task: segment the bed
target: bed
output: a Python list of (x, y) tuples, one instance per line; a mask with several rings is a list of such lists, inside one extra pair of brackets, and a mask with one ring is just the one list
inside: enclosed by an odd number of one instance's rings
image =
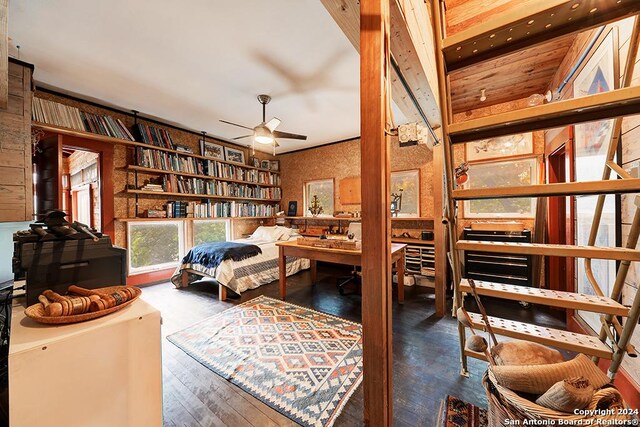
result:
[[(234, 240), (233, 242), (259, 246), (261, 253), (238, 261), (228, 259), (221, 261), (217, 267), (211, 268), (199, 263), (184, 262), (188, 257), (183, 258), (183, 262), (176, 270), (171, 279), (172, 283), (178, 288), (186, 287), (191, 283), (204, 277), (213, 279), (218, 283), (220, 300), (225, 300), (227, 296), (227, 289), (239, 294), (249, 289), (254, 289), (279, 279), (279, 272), (278, 261), (279, 249), (275, 243), (299, 238), (298, 234), (290, 228), (278, 226), (270, 227), (260, 226), (249, 238)], [(310, 267), (310, 261), (306, 259), (289, 257), (286, 263), (286, 275), (290, 276)]]

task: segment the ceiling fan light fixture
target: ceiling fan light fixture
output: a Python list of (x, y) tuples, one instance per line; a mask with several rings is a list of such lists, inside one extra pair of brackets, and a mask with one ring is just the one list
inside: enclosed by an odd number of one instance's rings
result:
[(274, 143), (274, 138), (270, 130), (264, 125), (259, 125), (254, 130), (254, 138), (255, 142), (266, 145)]

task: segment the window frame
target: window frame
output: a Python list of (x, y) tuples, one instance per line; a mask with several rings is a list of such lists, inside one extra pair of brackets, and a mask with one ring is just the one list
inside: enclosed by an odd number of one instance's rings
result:
[(336, 208), (336, 199), (335, 182), (335, 178), (323, 178), (321, 179), (316, 179), (305, 181), (303, 184), (303, 216), (306, 217), (313, 218), (308, 212), (309, 202), (309, 197), (307, 193), (308, 185), (312, 183), (327, 182), (331, 181), (332, 191), (333, 210), (329, 215), (326, 211), (321, 214), (317, 217), (331, 217), (335, 214)]
[(190, 221), (190, 225), (191, 229), (189, 243), (189, 250), (195, 246), (196, 236), (196, 221), (198, 224), (207, 223), (225, 223), (225, 241), (231, 241), (233, 232), (232, 227), (233, 227), (233, 223), (230, 218), (197, 218)]
[[(531, 208), (530, 212), (520, 214), (518, 213), (470, 213), (471, 201), (463, 201), (463, 217), (469, 219), (535, 219), (537, 198), (531, 196), (530, 200)], [(524, 161), (532, 161), (534, 166), (533, 175), (534, 178), (529, 186), (539, 184), (543, 181), (541, 175), (543, 168), (541, 157), (537, 155), (528, 155), (526, 156), (514, 156), (506, 158), (469, 162), (471, 169), (475, 165), (483, 165), (505, 163), (510, 163)], [(462, 187), (468, 189), (472, 188), (468, 182)], [(491, 187), (494, 188), (501, 188), (499, 187)]]
[[(128, 276), (133, 276), (152, 272), (165, 270), (177, 267), (180, 263), (186, 252), (186, 238), (185, 221), (179, 220), (173, 221), (129, 221), (127, 224), (127, 268)], [(131, 230), (137, 226), (149, 226), (152, 225), (178, 225), (178, 247), (179, 251), (178, 256), (178, 261), (159, 264), (155, 264), (150, 266), (140, 267), (135, 268), (131, 266), (131, 257), (132, 251), (131, 238), (132, 234)]]

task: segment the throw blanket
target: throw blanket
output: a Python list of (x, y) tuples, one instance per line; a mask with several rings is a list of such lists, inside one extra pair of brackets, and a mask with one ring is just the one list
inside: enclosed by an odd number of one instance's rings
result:
[(182, 260), (182, 264), (200, 264), (209, 268), (216, 268), (224, 261), (230, 259), (234, 261), (241, 261), (245, 259), (253, 257), (262, 253), (261, 248), (257, 245), (232, 242), (216, 242), (214, 243), (207, 243), (198, 245), (192, 248)]

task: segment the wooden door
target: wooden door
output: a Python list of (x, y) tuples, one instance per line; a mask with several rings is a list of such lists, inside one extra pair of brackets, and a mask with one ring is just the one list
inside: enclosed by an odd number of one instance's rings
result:
[[(573, 244), (567, 241), (567, 231), (566, 227), (567, 223), (567, 197), (550, 197), (548, 201), (547, 228), (547, 241), (551, 244)], [(563, 291), (567, 291), (567, 265), (565, 258), (557, 257), (545, 257), (545, 261), (547, 266), (546, 273), (546, 283), (548, 289)], [(547, 177), (548, 183), (556, 183), (567, 182), (566, 157), (566, 150), (564, 144), (548, 156), (547, 163)]]

